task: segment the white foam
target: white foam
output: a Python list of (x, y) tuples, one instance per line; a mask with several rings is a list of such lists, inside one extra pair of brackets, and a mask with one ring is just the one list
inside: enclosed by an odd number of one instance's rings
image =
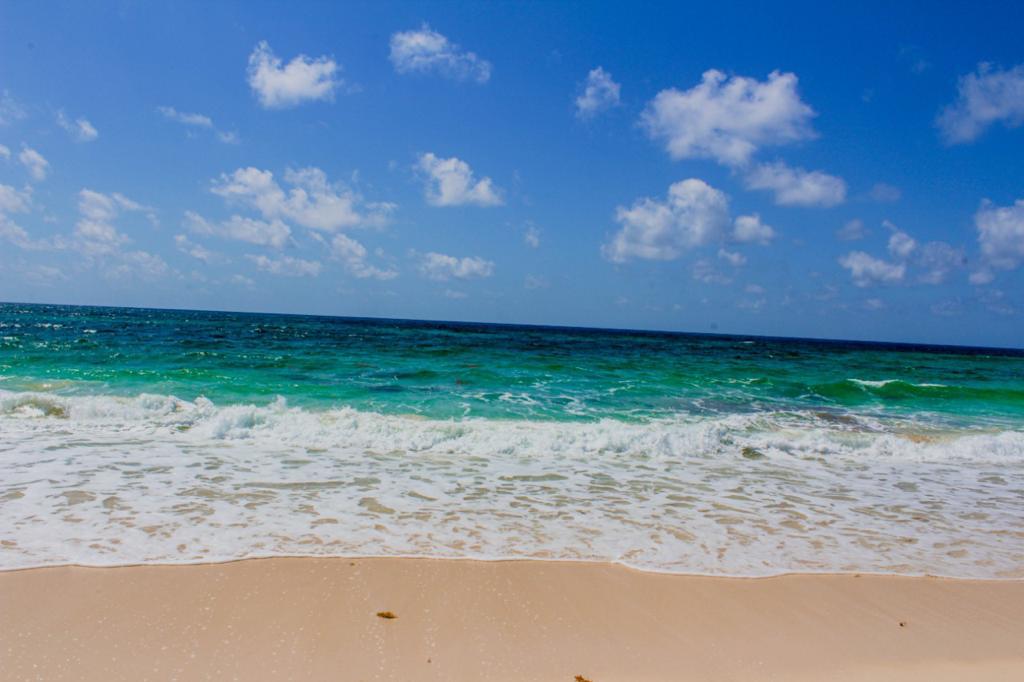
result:
[(545, 558), (617, 561), (652, 570), (731, 575), (761, 575), (797, 571), (870, 571), (992, 577), (1024, 576), (1024, 431), (963, 432), (929, 430), (879, 418), (833, 419), (811, 413), (767, 413), (629, 423), (620, 421), (558, 422), (470, 419), (445, 421), (351, 410), (312, 411), (289, 407), (282, 398), (268, 405), (215, 405), (204, 398), (189, 401), (162, 395), (69, 397), (0, 391), (0, 568), (59, 563), (107, 564), (206, 561), (273, 555), (407, 555), (486, 558)]

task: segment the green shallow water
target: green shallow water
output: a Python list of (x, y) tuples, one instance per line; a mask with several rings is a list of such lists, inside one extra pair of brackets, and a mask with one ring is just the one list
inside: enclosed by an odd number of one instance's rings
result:
[(906, 573), (1020, 579), (1024, 570), (1024, 352), (762, 338), (293, 316), (0, 304), (0, 569), (71, 563), (103, 565), (227, 560), (255, 556), (426, 556), (495, 559), (526, 558), (614, 561), (649, 570), (722, 575), (766, 575), (797, 571)]
[(640, 420), (685, 414), (714, 415), (740, 412), (814, 409), (902, 415), (926, 414), (950, 423), (1024, 420), (1024, 352), (1017, 351), (806, 340), (254, 314), (0, 304), (0, 389), (76, 395), (165, 394), (190, 400), (203, 396), (219, 404), (266, 404), (281, 396), (291, 405), (312, 409), (352, 408), (391, 414), (418, 414), (430, 418), (475, 417), (509, 419), (588, 420), (604, 418)]

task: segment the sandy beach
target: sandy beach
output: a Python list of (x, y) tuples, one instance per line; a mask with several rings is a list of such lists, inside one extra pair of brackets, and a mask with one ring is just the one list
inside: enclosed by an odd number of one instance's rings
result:
[(437, 680), (625, 680), (1024, 680), (1024, 582), (857, 575), (795, 575), (758, 579), (718, 578), (647, 573), (609, 564), (528, 561), (490, 562), (413, 559), (348, 559), (278, 558), (203, 565), (100, 568), (60, 567), (0, 572), (0, 649), (5, 679), (88, 680), (196, 679)]

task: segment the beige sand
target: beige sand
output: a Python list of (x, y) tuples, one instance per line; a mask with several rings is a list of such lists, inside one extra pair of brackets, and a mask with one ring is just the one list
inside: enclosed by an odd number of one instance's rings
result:
[[(487, 562), (404, 559), (268, 559), (202, 566), (38, 569), (0, 573), (0, 676), (5, 680), (321, 679), (326, 680), (546, 680), (572, 682), (577, 674), (595, 682), (658, 680), (923, 680), (1024, 680), (1024, 583), (861, 576), (787, 576), (764, 579), (725, 579), (649, 574), (611, 565), (550, 562)], [(387, 609), (398, 617), (388, 620), (374, 614)]]

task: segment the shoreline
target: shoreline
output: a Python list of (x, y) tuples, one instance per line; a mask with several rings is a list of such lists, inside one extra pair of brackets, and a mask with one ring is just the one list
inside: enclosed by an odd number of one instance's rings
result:
[[(576, 674), (594, 682), (613, 680), (1016, 680), (1024, 677), (1024, 580), (804, 573), (744, 578), (655, 573), (612, 564), (579, 561), (280, 557), (197, 564), (21, 568), (0, 571), (0, 658), (10, 679), (159, 679), (182, 678), (410, 680), (574, 680)], [(389, 610), (396, 619), (376, 617)]]
[(615, 567), (636, 573), (692, 579), (714, 579), (744, 581), (753, 581), (803, 577), (861, 577), (934, 580), (979, 583), (1024, 583), (1024, 574), (1005, 577), (981, 577), (948, 575), (936, 573), (906, 573), (865, 570), (836, 571), (792, 570), (754, 575), (718, 573), (682, 572), (641, 567), (620, 561), (587, 559), (532, 557), (495, 557), (461, 556), (455, 557), (438, 555), (402, 554), (267, 554), (232, 558), (179, 561), (146, 561), (104, 564), (75, 563), (71, 562), (9, 567), (0, 567), (0, 576), (10, 573), (56, 569), (77, 569), (96, 570), (140, 568), (171, 568), (205, 566), (220, 566), (246, 562), (288, 560), (341, 561), (417, 561), (457, 563), (504, 564), (526, 563), (579, 565)]

